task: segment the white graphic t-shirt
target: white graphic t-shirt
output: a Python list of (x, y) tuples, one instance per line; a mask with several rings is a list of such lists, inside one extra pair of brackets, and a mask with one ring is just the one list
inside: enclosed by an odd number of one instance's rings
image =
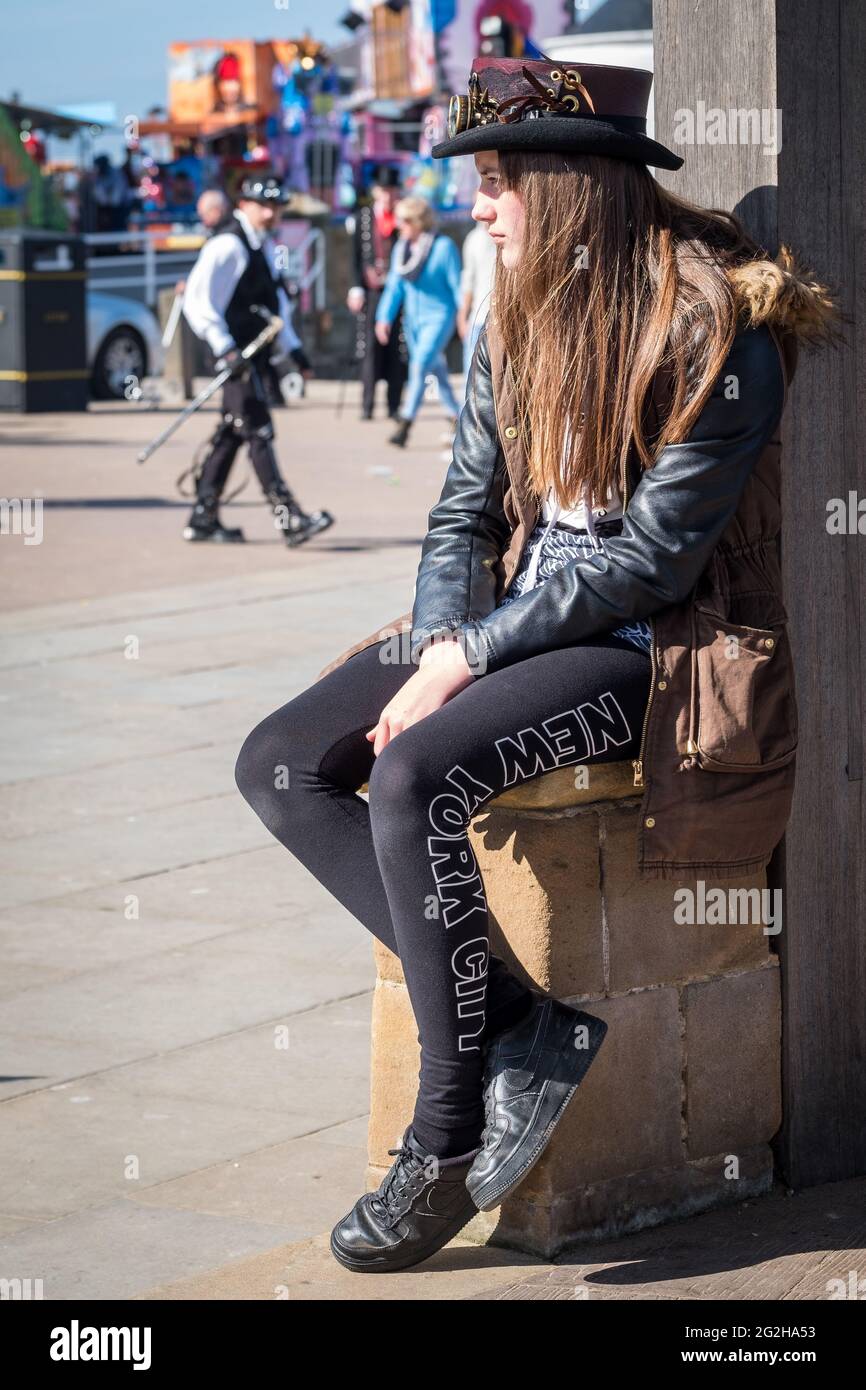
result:
[[(506, 606), (544, 582), (572, 559), (604, 550), (604, 539), (596, 534), (596, 522), (622, 519), (624, 514), (618, 489), (611, 485), (603, 506), (594, 501), (587, 507), (588, 487), (584, 487), (582, 499), (573, 509), (563, 509), (557, 501), (552, 487), (544, 500), (540, 520), (529, 536), (517, 571), (507, 593), (500, 598), (497, 608)], [(650, 651), (652, 636), (649, 624), (643, 620), (613, 628), (613, 633), (647, 653)], [(586, 534), (577, 535), (561, 529), (561, 523), (582, 528)]]

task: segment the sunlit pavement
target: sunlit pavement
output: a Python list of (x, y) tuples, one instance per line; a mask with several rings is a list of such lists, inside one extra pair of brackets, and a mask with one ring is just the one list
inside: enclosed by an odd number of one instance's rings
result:
[[(350, 642), (410, 606), (420, 544), (449, 459), (444, 410), (428, 403), (405, 451), (387, 444), (391, 420), (358, 421), (358, 386), (348, 388), (341, 414), (337, 382), (311, 382), (305, 399), (275, 414), (284, 475), (306, 509), (328, 507), (337, 519), (328, 532), (291, 551), (276, 532), (254, 478), (224, 516), (248, 533), (248, 545), (191, 545), (180, 538), (189, 508), (173, 485), (217, 420), (214, 410), (191, 421), (143, 467), (134, 455), (171, 418), (170, 412), (111, 405), (80, 415), (0, 416), (0, 497), (41, 501), (41, 512), (7, 511), (1, 540), (3, 751), (0, 827), (4, 840), (0, 1017), (4, 1110), (0, 1188), (3, 1276), (41, 1276), (46, 1298), (128, 1296), (152, 1285), (328, 1229), (363, 1190), (373, 963), (369, 935), (266, 831), (234, 788), (234, 761), (254, 723), (311, 683), (322, 666)], [(232, 486), (250, 471), (239, 459)]]

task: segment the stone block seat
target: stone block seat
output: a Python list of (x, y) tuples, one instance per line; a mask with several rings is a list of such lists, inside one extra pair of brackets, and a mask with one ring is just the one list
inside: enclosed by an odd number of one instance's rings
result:
[[(468, 830), (487, 892), (491, 947), (517, 975), (554, 996), (604, 1017), (609, 1026), (604, 1045), (539, 1162), (498, 1209), (477, 1216), (462, 1235), (550, 1258), (578, 1239), (602, 1239), (764, 1193), (773, 1182), (772, 1138), (781, 1123), (781, 1004), (778, 959), (759, 913), (742, 924), (677, 921), (677, 890), (701, 891), (697, 880), (639, 880), (635, 859), (640, 802), (630, 761), (550, 771), (505, 792), (479, 809)], [(372, 1017), (372, 1062), (367, 1185), (376, 1188), (393, 1161), (387, 1150), (396, 1147), (413, 1113), (421, 1049), (399, 959), (374, 940), (377, 974)], [(763, 870), (746, 878), (706, 882), (706, 891), (762, 890), (767, 884)]]

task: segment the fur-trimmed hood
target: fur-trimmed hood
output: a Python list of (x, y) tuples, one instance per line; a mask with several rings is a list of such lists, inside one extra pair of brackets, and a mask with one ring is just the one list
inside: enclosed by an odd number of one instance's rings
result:
[(837, 301), (826, 286), (818, 281), (812, 273), (799, 264), (788, 246), (782, 245), (775, 261), (768, 258), (747, 262), (727, 272), (745, 326), (756, 326), (767, 323), (803, 343), (816, 345), (833, 341), (839, 336), (841, 317)]

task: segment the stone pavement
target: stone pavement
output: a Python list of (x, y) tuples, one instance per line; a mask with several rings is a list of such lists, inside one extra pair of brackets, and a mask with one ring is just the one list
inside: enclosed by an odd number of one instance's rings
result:
[(338, 523), (304, 548), (286, 550), (253, 483), (225, 515), (248, 531), (248, 546), (190, 546), (179, 537), (189, 507), (174, 496), (173, 481), (216, 422), (213, 411), (191, 422), (144, 468), (134, 464), (135, 451), (170, 418), (163, 412), (113, 405), (78, 416), (5, 416), (0, 421), (0, 497), (44, 497), (42, 544), (26, 545), (22, 534), (0, 535), (3, 752), (0, 785), (2, 852), (0, 1035), (3, 1104), (0, 1131), (0, 1277), (43, 1277), (46, 1298), (129, 1296), (155, 1284), (329, 1229), (361, 1191), (369, 1090), (369, 1023), (374, 970), (369, 935), (266, 831), (234, 788), (234, 761), (244, 737), (259, 719), (303, 689), (340, 648), (411, 603), (418, 548), (443, 476), (442, 414), (428, 405), (412, 446), (403, 452), (384, 443), (391, 421), (357, 422), (355, 405), (336, 415), (337, 383), (323, 382), (277, 419), (286, 476), (307, 507), (329, 505)]
[(825, 1292), (797, 1293), (808, 1270), (852, 1267), (858, 1191), (845, 1184), (797, 1199), (800, 1213), (813, 1212), (793, 1238), (772, 1199), (762, 1204), (763, 1240), (755, 1203), (599, 1248), (586, 1265), (555, 1264), (463, 1239), (418, 1271), (374, 1282), (341, 1271), (327, 1252), (327, 1232), (363, 1190), (369, 1087), (369, 1023), (374, 971), (369, 935), (264, 830), (234, 788), (233, 761), (246, 734), (260, 718), (304, 688), (339, 649), (409, 606), (421, 539), (447, 465), (439, 407), (428, 405), (405, 453), (384, 444), (390, 421), (358, 422), (354, 387), (340, 416), (337, 382), (312, 382), (305, 400), (278, 416), (280, 448), (288, 479), (306, 507), (329, 506), (339, 518), (332, 530), (296, 552), (285, 551), (252, 484), (225, 515), (248, 530), (248, 546), (188, 546), (178, 537), (188, 509), (174, 494), (173, 481), (214, 425), (214, 411), (193, 421), (142, 469), (133, 456), (169, 415), (135, 406), (105, 406), (81, 416), (7, 416), (0, 419), (0, 497), (43, 498), (41, 545), (26, 545), (21, 534), (0, 535), (0, 703), (4, 717), (0, 799), (2, 856), (0, 1023), (0, 1278), (42, 1279), (45, 1298), (269, 1298), (291, 1298), (732, 1297), (751, 1278), (757, 1297), (827, 1297)]

